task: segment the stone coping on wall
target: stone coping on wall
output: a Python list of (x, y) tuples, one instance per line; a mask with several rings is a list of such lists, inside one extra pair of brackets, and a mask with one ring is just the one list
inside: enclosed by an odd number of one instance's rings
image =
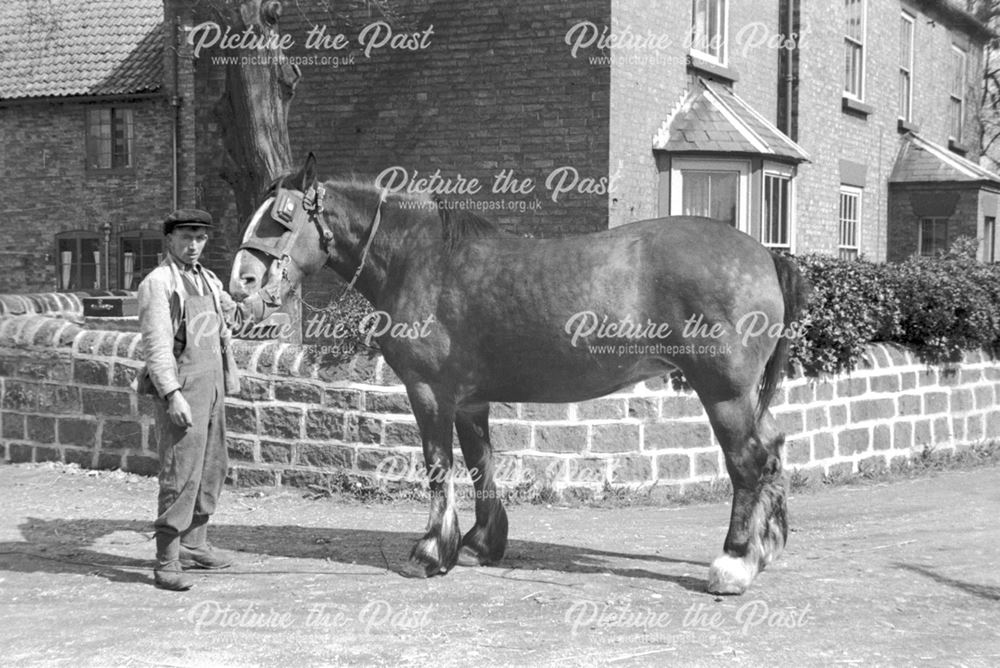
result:
[[(396, 483), (419, 482), (423, 468), (419, 435), (402, 383), (379, 355), (361, 355), (344, 362), (321, 347), (273, 342), (236, 341), (234, 347), (244, 378), (241, 394), (227, 399), (227, 438), (234, 482), (241, 484), (323, 484), (344, 473)], [(772, 414), (786, 434), (785, 458), (788, 469), (828, 473), (890, 467), (929, 447), (952, 449), (1000, 437), (1000, 364), (979, 352), (968, 353), (960, 366), (949, 369), (927, 367), (906, 349), (877, 343), (868, 347), (862, 368), (849, 375), (816, 379), (799, 377), (786, 380), (772, 404)], [(59, 460), (97, 468), (117, 468), (150, 474), (157, 470), (155, 416), (158, 400), (133, 394), (128, 385), (141, 365), (140, 335), (136, 332), (87, 330), (61, 318), (27, 315), (0, 317), (0, 456), (9, 461)], [(668, 378), (656, 378), (603, 398), (572, 404), (492, 404), (491, 427), (499, 483), (504, 487), (540, 486), (562, 491), (573, 488), (640, 487), (711, 482), (725, 477), (724, 460), (696, 395), (672, 388)], [(456, 461), (461, 472), (461, 454), (456, 441)]]
[(137, 294), (133, 291), (113, 290), (92, 290), (77, 292), (55, 292), (20, 294), (0, 294), (0, 317), (33, 314), (46, 314), (62, 317), (83, 316), (83, 300), (90, 297), (133, 297)]

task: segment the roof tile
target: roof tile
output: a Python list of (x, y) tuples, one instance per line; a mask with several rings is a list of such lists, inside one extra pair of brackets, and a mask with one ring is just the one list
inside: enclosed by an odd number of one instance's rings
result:
[[(689, 97), (671, 121), (669, 138), (666, 144), (655, 148), (670, 151), (691, 151), (757, 153), (797, 161), (807, 161), (808, 157), (804, 150), (784, 135), (745, 102), (725, 87), (699, 80), (699, 85), (689, 93)], [(751, 141), (748, 136), (752, 136), (758, 143)], [(730, 117), (735, 117), (738, 128)], [(766, 146), (765, 150), (761, 150), (760, 144)]]
[(1000, 184), (1000, 176), (981, 167), (975, 163), (913, 133), (909, 133), (906, 137), (890, 176), (889, 183), (988, 181)]
[(163, 46), (163, 6), (161, 0), (90, 0), (74, 4), (13, 2), (0, 4), (0, 99), (80, 95), (107, 95), (155, 91), (161, 86)]

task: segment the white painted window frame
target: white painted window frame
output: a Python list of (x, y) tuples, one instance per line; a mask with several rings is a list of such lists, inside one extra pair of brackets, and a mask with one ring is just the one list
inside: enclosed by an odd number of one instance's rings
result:
[(749, 207), (751, 166), (749, 160), (676, 157), (672, 160), (670, 178), (670, 215), (684, 215), (682, 198), (683, 190), (683, 171), (731, 171), (738, 172), (737, 217), (737, 223), (736, 228), (746, 233), (750, 233), (750, 224)]
[(718, 14), (721, 25), (715, 27), (721, 36), (718, 55), (699, 49), (696, 44), (695, 7), (698, 0), (691, 0), (690, 46), (690, 53), (701, 59), (723, 67), (727, 66), (728, 60), (729, 30), (729, 0), (704, 0), (707, 4), (717, 4), (721, 6)]

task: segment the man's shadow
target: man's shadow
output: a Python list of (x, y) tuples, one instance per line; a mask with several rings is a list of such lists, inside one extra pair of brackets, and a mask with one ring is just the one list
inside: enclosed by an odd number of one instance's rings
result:
[[(0, 569), (14, 572), (89, 573), (120, 583), (150, 583), (155, 551), (152, 523), (140, 521), (95, 519), (75, 520), (28, 518), (18, 526), (24, 540), (0, 542)], [(366, 567), (379, 574), (399, 574), (408, 557), (411, 547), (421, 534), (389, 531), (293, 526), (217, 524), (211, 528), (211, 542), (220, 549), (237, 551), (237, 573), (240, 561), (251, 564), (254, 555), (318, 561), (315, 568), (297, 568), (267, 572), (310, 573), (336, 575), (329, 567), (330, 563)], [(685, 564), (694, 568), (708, 569), (709, 564), (701, 561), (647, 554), (638, 554), (527, 540), (511, 540), (504, 558), (496, 569), (497, 574), (524, 571), (551, 571), (567, 573), (602, 574), (672, 583), (684, 589), (701, 593), (705, 592), (705, 579), (659, 572), (648, 567), (651, 562), (662, 564)], [(259, 573), (255, 568), (247, 574)], [(110, 549), (120, 544), (122, 549)]]

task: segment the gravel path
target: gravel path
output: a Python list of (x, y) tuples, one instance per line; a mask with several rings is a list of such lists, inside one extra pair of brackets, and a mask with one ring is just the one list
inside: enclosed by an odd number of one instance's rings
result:
[[(180, 595), (151, 587), (154, 479), (41, 465), (0, 466), (0, 611), (3, 665), (132, 666), (480, 665), (859, 665), (1000, 666), (1000, 488), (997, 468), (982, 468), (878, 485), (836, 488), (790, 499), (790, 541), (784, 556), (741, 598), (717, 598), (703, 592), (707, 567), (721, 545), (728, 521), (728, 504), (689, 507), (604, 509), (516, 506), (510, 509), (511, 543), (501, 568), (457, 569), (447, 576), (416, 582), (396, 575), (426, 519), (426, 506), (411, 501), (371, 506), (344, 500), (306, 500), (297, 490), (227, 490), (211, 536), (217, 545), (237, 552), (238, 567), (227, 572), (196, 575), (196, 588)], [(473, 514), (467, 507), (460, 517), (467, 526)]]

